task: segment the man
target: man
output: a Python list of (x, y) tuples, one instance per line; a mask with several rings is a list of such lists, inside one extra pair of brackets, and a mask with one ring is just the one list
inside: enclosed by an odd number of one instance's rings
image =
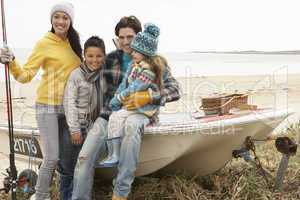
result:
[[(121, 145), (120, 152), (120, 158), (118, 166), (118, 173), (114, 183), (113, 200), (125, 200), (130, 192), (132, 183), (134, 180), (134, 173), (138, 164), (143, 127), (149, 123), (149, 119), (143, 114), (134, 114), (127, 118), (126, 124), (124, 128), (125, 132)], [(107, 57), (107, 72), (106, 76), (111, 97), (113, 96), (122, 80), (123, 77), (132, 59), (130, 55), (133, 50), (129, 47), (136, 34), (142, 30), (140, 21), (134, 16), (130, 16), (128, 17), (123, 17), (118, 23), (115, 28), (115, 34), (118, 38), (119, 49), (110, 53)], [(121, 103), (129, 110), (133, 110), (150, 103), (164, 106), (166, 102), (176, 101), (180, 98), (178, 82), (173, 77), (168, 66), (166, 65), (163, 76), (164, 87), (163, 94), (155, 94), (155, 96), (159, 95), (158, 100), (153, 101), (148, 91), (137, 92), (131, 95)]]
[[(134, 180), (134, 173), (138, 164), (143, 126), (149, 123), (148, 118), (140, 114), (136, 114), (127, 119), (126, 124), (131, 124), (125, 127), (126, 131), (121, 144), (120, 154), (120, 158), (118, 166), (118, 174), (114, 182), (114, 193), (112, 199), (115, 200), (125, 200), (130, 192), (132, 183)], [(132, 59), (130, 55), (133, 51), (130, 47), (131, 42), (138, 32), (142, 30), (140, 21), (134, 16), (122, 17), (115, 27), (115, 34), (118, 38), (118, 49), (108, 54), (106, 61), (106, 70), (105, 75), (109, 92), (107, 100), (108, 102), (113, 97), (118, 87), (121, 82), (128, 67)], [(156, 96), (159, 95), (158, 100), (152, 101), (151, 96), (148, 91), (144, 91), (133, 94), (123, 101), (122, 104), (129, 110), (138, 108), (151, 102), (155, 104), (165, 105), (165, 103), (180, 99), (178, 82), (172, 77), (168, 66), (166, 66), (163, 77), (164, 77), (164, 90), (163, 95), (157, 94), (151, 94)], [(73, 200), (87, 200), (91, 199), (92, 184), (92, 178), (94, 175), (94, 169), (91, 170), (91, 166), (96, 162), (95, 157), (96, 156), (86, 155), (87, 160), (78, 165), (79, 161), (78, 162), (75, 170), (74, 179)], [(102, 141), (96, 149), (102, 150), (104, 146), (104, 141)], [(93, 152), (93, 154), (98, 155), (101, 153), (99, 152)], [(103, 105), (109, 105), (106, 101)], [(107, 131), (106, 133), (102, 133), (102, 135), (107, 135)]]

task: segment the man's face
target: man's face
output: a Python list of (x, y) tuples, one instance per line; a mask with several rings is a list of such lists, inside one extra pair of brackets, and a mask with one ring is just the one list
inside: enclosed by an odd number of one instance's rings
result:
[(132, 28), (126, 27), (127, 28), (122, 28), (119, 30), (119, 34), (118, 38), (119, 40), (120, 49), (124, 51), (125, 53), (130, 54), (132, 53), (132, 48), (131, 50), (130, 45), (132, 41), (136, 35), (136, 34)]

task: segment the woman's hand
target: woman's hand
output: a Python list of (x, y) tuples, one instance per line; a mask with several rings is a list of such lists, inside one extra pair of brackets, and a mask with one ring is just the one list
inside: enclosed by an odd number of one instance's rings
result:
[(134, 110), (144, 106), (151, 103), (152, 101), (151, 95), (150, 95), (148, 90), (144, 90), (146, 91), (141, 91), (131, 94), (122, 101), (122, 103), (126, 108), (128, 110)]
[(72, 144), (77, 145), (83, 144), (82, 143), (82, 137), (80, 132), (76, 132), (71, 134), (71, 138)]
[(11, 51), (9, 47), (5, 46), (5, 47), (0, 48), (0, 62), (3, 64), (5, 64), (9, 63), (14, 60), (15, 57), (14, 56), (13, 52)]

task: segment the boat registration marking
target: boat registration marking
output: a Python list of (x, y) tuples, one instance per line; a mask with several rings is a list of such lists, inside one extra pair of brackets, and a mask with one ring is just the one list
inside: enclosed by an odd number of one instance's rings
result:
[(42, 158), (42, 154), (40, 146), (36, 138), (29, 135), (28, 135), (19, 134), (14, 136), (14, 150), (16, 154), (19, 154), (31, 157)]

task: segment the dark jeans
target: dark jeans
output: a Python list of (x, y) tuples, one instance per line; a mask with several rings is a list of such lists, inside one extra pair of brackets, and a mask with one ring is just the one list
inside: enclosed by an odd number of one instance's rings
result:
[(76, 145), (72, 144), (70, 134), (67, 123), (65, 118), (64, 118), (59, 121), (59, 160), (57, 169), (60, 175), (60, 199), (63, 200), (72, 200), (73, 180), (74, 171), (79, 153), (81, 149), (82, 145)]

